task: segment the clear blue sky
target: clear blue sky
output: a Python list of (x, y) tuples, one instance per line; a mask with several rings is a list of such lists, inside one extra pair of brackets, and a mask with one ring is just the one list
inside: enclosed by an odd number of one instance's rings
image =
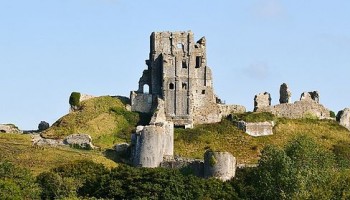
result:
[(213, 70), (215, 91), (227, 103), (245, 105), (249, 111), (253, 109), (253, 98), (256, 93), (267, 91), (272, 94), (273, 104), (278, 104), (280, 83), (287, 82), (292, 92), (292, 100), (297, 101), (303, 91), (319, 90), (321, 103), (336, 112), (350, 105), (350, 0), (291, 0), (220, 0), (216, 1), (196, 0), (178, 0), (174, 1), (158, 0), (137, 1), (127, 0), (0, 0), (0, 83), (1, 87), (0, 108), (0, 123), (14, 123), (22, 129), (36, 129), (39, 122), (45, 120), (51, 124), (68, 112), (68, 98), (72, 91), (96, 95), (129, 95), (129, 91), (137, 89), (139, 78), (146, 67), (144, 61), (149, 55), (149, 36), (152, 31), (193, 31), (196, 39), (206, 35), (208, 64)]

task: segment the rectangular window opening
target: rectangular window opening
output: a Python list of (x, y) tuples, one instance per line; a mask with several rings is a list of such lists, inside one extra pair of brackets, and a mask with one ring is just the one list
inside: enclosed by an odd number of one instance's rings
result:
[(202, 63), (202, 57), (200, 56), (196, 56), (196, 66), (194, 67), (199, 68), (200, 68)]
[(187, 69), (187, 65), (186, 60), (183, 60), (182, 63), (182, 68)]

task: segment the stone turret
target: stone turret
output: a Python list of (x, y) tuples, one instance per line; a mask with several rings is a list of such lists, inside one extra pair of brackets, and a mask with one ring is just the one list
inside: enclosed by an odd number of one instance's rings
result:
[(235, 176), (236, 166), (236, 158), (231, 154), (227, 152), (220, 152), (212, 151), (208, 150), (204, 155), (204, 177), (208, 178), (212, 177), (217, 178), (223, 181), (226, 181), (231, 179)]

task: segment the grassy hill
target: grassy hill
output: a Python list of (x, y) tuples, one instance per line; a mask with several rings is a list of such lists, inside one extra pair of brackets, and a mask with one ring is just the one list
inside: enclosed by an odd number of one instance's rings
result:
[[(233, 154), (237, 159), (239, 163), (245, 163), (250, 164), (257, 163), (260, 153), (264, 146), (271, 145), (282, 147), (289, 141), (301, 135), (306, 135), (314, 139), (320, 145), (332, 151), (348, 151), (343, 149), (348, 146), (350, 151), (350, 132), (345, 128), (341, 126), (336, 122), (332, 120), (304, 119), (284, 119), (280, 118), (275, 119), (276, 125), (274, 128), (274, 135), (261, 137), (253, 137), (246, 134), (235, 126), (234, 123), (227, 119), (215, 124), (201, 125), (193, 129), (175, 129), (175, 155), (198, 158), (202, 158), (206, 149), (210, 149), (222, 151), (227, 151)], [(337, 153), (347, 153), (345, 152), (334, 152)]]
[(49, 147), (36, 147), (32, 145), (31, 139), (31, 135), (21, 134), (0, 134), (0, 161), (8, 161), (13, 163), (17, 166), (30, 169), (34, 175), (36, 175), (44, 171), (47, 171), (51, 169), (60, 165), (69, 163), (73, 161), (85, 159), (95, 161), (93, 162), (101, 163), (110, 168), (118, 166), (117, 164), (111, 160), (105, 157), (102, 152), (93, 150), (93, 151), (80, 150), (67, 147), (61, 147), (57, 148)]
[[(130, 134), (137, 124), (145, 124), (149, 118), (136, 113), (127, 111), (121, 99), (107, 96), (90, 99), (82, 102), (82, 106), (80, 110), (66, 115), (61, 118), (41, 135), (47, 138), (63, 138), (69, 134), (78, 133), (85, 133), (91, 135), (93, 140), (94, 145), (100, 147), (100, 150), (85, 151), (65, 147), (57, 148), (52, 148), (46, 147), (44, 148), (32, 147), (30, 135), (10, 134), (0, 134), (0, 161), (8, 160), (20, 166), (30, 168), (35, 174), (74, 160), (85, 159), (92, 160), (103, 164), (109, 167), (114, 167), (116, 163), (107, 158), (103, 152), (113, 147), (114, 144), (122, 142), (130, 142)], [(276, 118), (265, 113), (260, 114), (252, 113), (245, 113), (245, 114), (232, 117), (244, 119), (248, 121), (273, 120), (277, 123), (274, 129), (274, 135), (261, 137), (253, 137), (246, 134), (237, 128), (232, 120), (226, 119), (219, 123), (197, 126), (193, 129), (175, 129), (175, 155), (179, 155), (185, 157), (202, 158), (206, 149), (208, 149), (231, 152), (237, 159), (239, 163), (243, 163), (252, 164), (257, 163), (261, 150), (267, 145), (284, 146), (287, 142), (300, 135), (306, 135), (314, 139), (320, 145), (350, 160), (350, 132), (333, 120), (303, 119), (290, 119)]]
[(51, 127), (42, 134), (42, 137), (54, 139), (60, 138), (61, 139), (70, 134), (83, 133), (88, 134), (92, 137), (94, 145), (103, 149), (110, 148), (117, 143), (129, 141), (131, 130), (136, 126), (139, 121), (139, 114), (127, 111), (124, 104), (120, 99), (108, 96), (103, 96), (90, 99), (82, 102), (80, 110), (67, 114), (54, 123)]

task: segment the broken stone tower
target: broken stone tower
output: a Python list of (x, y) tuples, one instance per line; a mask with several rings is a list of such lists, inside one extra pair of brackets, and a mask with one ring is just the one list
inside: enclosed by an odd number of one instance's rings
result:
[(226, 110), (234, 111), (243, 108), (237, 107), (229, 109), (217, 103), (217, 99), (214, 93), (212, 83), (212, 74), (210, 69), (207, 65), (206, 48), (206, 41), (204, 37), (195, 43), (192, 31), (187, 32), (153, 32), (150, 37), (150, 51), (149, 58), (146, 62), (148, 69), (144, 70), (142, 76), (139, 81), (139, 90), (131, 92), (131, 103), (132, 111), (147, 113), (153, 113), (157, 108), (157, 98), (163, 99), (165, 106), (165, 111), (166, 121), (173, 122), (175, 126), (180, 126), (191, 127), (195, 124), (214, 123), (220, 121)]

